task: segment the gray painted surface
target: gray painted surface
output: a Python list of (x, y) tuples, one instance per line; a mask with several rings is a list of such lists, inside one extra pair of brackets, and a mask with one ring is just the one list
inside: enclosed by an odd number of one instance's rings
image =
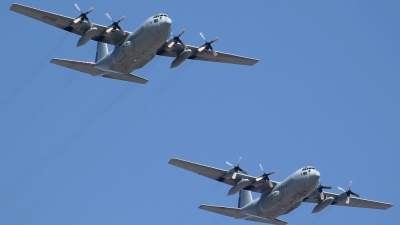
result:
[[(393, 204), (379, 202), (358, 198), (352, 198), (348, 204), (345, 203), (346, 197), (346, 191), (340, 194), (336, 194), (324, 192), (325, 199), (333, 198), (333, 201), (324, 201), (320, 199), (320, 193), (318, 189), (320, 174), (313, 166), (307, 166), (296, 171), (281, 182), (272, 181), (273, 187), (271, 187), (262, 179), (257, 181), (257, 177), (241, 174), (237, 174), (234, 180), (232, 178), (233, 168), (226, 170), (211, 167), (179, 159), (174, 158), (169, 161), (169, 164), (182, 168), (201, 175), (227, 184), (234, 187), (241, 184), (244, 179), (249, 180), (247, 187), (244, 187), (239, 196), (239, 207), (235, 208), (220, 206), (202, 205), (198, 208), (205, 210), (231, 217), (238, 219), (274, 224), (285, 224), (287, 222), (277, 219), (279, 216), (287, 214), (300, 206), (302, 202), (308, 202), (317, 204), (317, 210), (313, 212), (318, 212), (322, 210), (326, 207), (327, 202), (331, 202), (331, 205), (337, 205), (376, 209), (389, 209)], [(251, 198), (250, 191), (260, 192), (261, 196), (253, 201)]]
[[(52, 63), (93, 75), (145, 84), (148, 81), (130, 73), (135, 70), (143, 67), (153, 59), (157, 55), (172, 57), (176, 58), (171, 64), (171, 68), (177, 67), (187, 59), (227, 63), (252, 66), (259, 60), (220, 52), (215, 57), (211, 51), (206, 50), (199, 52), (197, 47), (187, 45), (186, 51), (181, 43), (177, 43), (170, 47), (167, 46), (174, 40), (172, 39), (168, 40), (171, 32), (172, 20), (165, 14), (161, 13), (149, 18), (133, 32), (124, 31), (120, 29), (114, 29), (110, 32), (106, 32), (108, 27), (96, 24), (91, 25), (84, 20), (74, 23), (74, 18), (64, 16), (18, 4), (13, 4), (10, 9), (16, 12), (72, 33), (82, 36), (77, 42), (77, 46), (81, 46), (92, 40), (107, 44), (115, 45), (115, 50), (106, 54), (101, 50), (97, 53), (104, 57), (96, 57), (96, 62), (92, 67), (88, 66), (87, 62), (83, 62), (70, 60), (56, 59), (51, 61)], [(105, 44), (97, 46), (104, 50)]]

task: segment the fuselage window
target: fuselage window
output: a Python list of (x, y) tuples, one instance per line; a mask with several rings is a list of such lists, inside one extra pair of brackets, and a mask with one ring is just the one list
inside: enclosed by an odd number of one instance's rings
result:
[(155, 18), (154, 23), (157, 23), (158, 21), (158, 19), (156, 19)]

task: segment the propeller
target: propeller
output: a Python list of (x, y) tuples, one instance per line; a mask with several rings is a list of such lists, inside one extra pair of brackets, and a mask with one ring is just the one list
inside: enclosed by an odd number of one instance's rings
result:
[(349, 189), (347, 190), (342, 189), (344, 188), (338, 187), (338, 189), (344, 192), (346, 192), (347, 196), (346, 200), (346, 204), (349, 204), (350, 200), (350, 195), (356, 196), (356, 197), (360, 198), (360, 195), (351, 191), (352, 181), (351, 179), (350, 182)]
[(81, 12), (81, 15), (80, 15), (76, 18), (73, 20), (74, 25), (75, 24), (81, 21), (85, 21), (86, 20), (92, 28), (93, 25), (87, 16), (87, 14), (88, 14), (94, 10), (94, 7), (92, 7), (85, 13), (82, 12), (79, 7), (78, 4), (74, 4), (74, 5), (78, 10), (79, 11)]
[[(183, 47), (185, 49), (188, 47), (180, 40), (180, 36), (185, 33), (186, 30), (184, 28), (178, 36), (174, 36), (173, 39), (173, 40), (168, 46), (168, 48), (172, 48), (172, 45), (173, 47), (176, 43), (180, 43)], [(172, 31), (171, 34), (173, 35)]]
[(318, 191), (320, 194), (320, 199), (323, 200), (324, 200), (324, 196), (323, 189), (332, 189), (332, 187), (330, 186), (323, 186), (322, 187), (321, 182), (318, 187), (317, 186)]
[(119, 26), (119, 23), (125, 19), (126, 18), (124, 14), (117, 22), (114, 21), (108, 13), (106, 13), (106, 15), (113, 23), (106, 28), (106, 32), (109, 33), (113, 30), (119, 29), (119, 30), (125, 34), (124, 30)]
[(239, 167), (239, 165), (242, 159), (242, 157), (240, 157), (238, 162), (237, 166), (233, 166), (232, 164), (227, 161), (226, 160), (226, 164), (233, 167), (235, 172), (233, 173), (232, 178), (233, 179), (237, 178), (236, 177), (236, 175), (238, 171), (242, 172), (242, 173), (247, 175), (248, 173), (248, 172)]
[(200, 35), (206, 43), (202, 45), (198, 48), (198, 52), (202, 52), (204, 49), (209, 50), (211, 50), (214, 56), (218, 56), (217, 55), (216, 51), (212, 48), (211, 44), (218, 40), (219, 38), (217, 37), (212, 40), (213, 41), (207, 42), (203, 34), (202, 33), (201, 31), (200, 34)]
[(255, 179), (257, 181), (259, 181), (263, 179), (264, 180), (266, 180), (271, 188), (273, 187), (273, 185), (269, 178), (269, 175), (271, 175), (277, 172), (274, 170), (271, 172), (267, 174), (267, 172), (266, 174), (261, 164), (259, 164), (260, 167), (263, 172), (263, 174)]

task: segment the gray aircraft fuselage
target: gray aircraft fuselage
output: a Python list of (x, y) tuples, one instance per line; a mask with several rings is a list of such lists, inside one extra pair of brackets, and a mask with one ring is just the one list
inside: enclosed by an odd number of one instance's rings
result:
[(313, 195), (319, 182), (320, 174), (314, 167), (309, 166), (298, 170), (277, 185), (271, 190), (261, 195), (260, 198), (256, 199), (239, 210), (244, 214), (267, 218), (272, 218), (274, 219), (282, 215), (287, 214), (298, 207), (299, 207), (305, 197)]
[(172, 23), (171, 19), (166, 14), (158, 14), (146, 20), (136, 31), (127, 33), (128, 36), (121, 45), (115, 47), (115, 49), (96, 63), (96, 66), (124, 73), (129, 73), (136, 69), (142, 68), (144, 66), (155, 57), (157, 51), (167, 40), (170, 35)]

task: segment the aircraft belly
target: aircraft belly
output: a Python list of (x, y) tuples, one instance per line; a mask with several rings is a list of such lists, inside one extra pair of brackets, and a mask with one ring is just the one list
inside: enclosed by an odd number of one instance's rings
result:
[(125, 73), (129, 73), (144, 66), (154, 58), (159, 47), (165, 43), (165, 40), (161, 40), (160, 38), (152, 36), (151, 34), (144, 29), (143, 33), (142, 33), (131, 40), (135, 46), (129, 54), (125, 54), (118, 60), (118, 64), (115, 64), (112, 69), (121, 72)]
[(287, 214), (295, 209), (302, 203), (303, 195), (304, 193), (296, 191), (298, 190), (296, 189), (291, 190), (293, 191), (287, 192), (283, 191), (285, 194), (283, 198), (278, 201), (274, 202), (274, 205), (268, 211), (260, 213), (260, 216), (270, 218), (276, 218), (282, 215), (283, 215)]

